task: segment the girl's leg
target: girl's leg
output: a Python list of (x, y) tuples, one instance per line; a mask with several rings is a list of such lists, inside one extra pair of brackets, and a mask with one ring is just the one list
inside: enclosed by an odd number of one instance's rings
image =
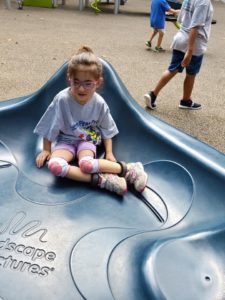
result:
[[(87, 176), (88, 174), (95, 173), (108, 173), (119, 174), (122, 172), (122, 168), (120, 164), (116, 162), (114, 162), (104, 159), (94, 159), (94, 155), (92, 151), (90, 150), (83, 150), (79, 152), (78, 157), (80, 168), (73, 166), (68, 165), (68, 169), (65, 177), (76, 180), (80, 181), (84, 181), (88, 182), (91, 176)], [(52, 153), (50, 161), (49, 161), (51, 166), (51, 159), (54, 158), (59, 158), (64, 159), (67, 163), (71, 161), (73, 158), (73, 154), (70, 152), (66, 150), (57, 150)], [(96, 161), (98, 164), (97, 169), (95, 166)], [(92, 158), (92, 160), (90, 159), (88, 158)]]
[(144, 168), (141, 162), (137, 162), (135, 163), (128, 163), (126, 166), (126, 172), (125, 177), (128, 183), (134, 185), (134, 187), (138, 192), (142, 193), (144, 190), (147, 184), (148, 176), (146, 172), (145, 173)]
[[(92, 186), (97, 186), (101, 188), (106, 189), (112, 192), (114, 192), (120, 195), (124, 195), (127, 191), (127, 184), (125, 178), (117, 176), (117, 174), (121, 173), (122, 168), (120, 164), (115, 162), (110, 161), (103, 159), (95, 159), (94, 157), (95, 153), (90, 150), (82, 150), (78, 152), (78, 162), (80, 167), (80, 171), (86, 174), (91, 176), (91, 182)], [(72, 167), (69, 169), (72, 170)]]
[[(92, 173), (98, 173), (100, 185), (102, 187), (104, 187), (110, 183), (111, 180), (112, 184), (116, 183), (123, 189), (125, 188), (124, 183), (124, 177), (127, 182), (134, 185), (135, 189), (142, 193), (146, 185), (147, 181), (147, 175), (144, 171), (144, 169), (141, 163), (130, 163), (126, 164), (121, 162), (115, 162), (104, 159), (93, 159), (93, 152), (89, 150), (83, 150), (78, 153), (79, 163), (80, 167), (83, 172)], [(109, 173), (113, 176), (108, 177)], [(96, 162), (99, 162), (97, 167)], [(115, 175), (118, 174), (119, 176)]]
[(70, 162), (74, 157), (72, 153), (67, 150), (61, 149), (62, 150), (57, 150), (52, 153), (51, 158), (49, 161), (48, 165), (49, 169), (54, 175), (68, 178), (76, 181), (87, 182), (91, 182), (91, 176), (92, 175), (83, 173), (78, 167), (69, 165), (68, 162)]
[(91, 181), (91, 174), (85, 173), (84, 173), (80, 170), (81, 169), (75, 166), (70, 166), (70, 167), (66, 176), (64, 177), (71, 179), (75, 181), (86, 182), (90, 183)]
[[(67, 150), (61, 149), (63, 150), (57, 150), (53, 152), (48, 164), (49, 169), (54, 175), (68, 178), (77, 181), (84, 182), (88, 182), (95, 186), (106, 189), (117, 194), (122, 195), (127, 191), (127, 187), (126, 180), (122, 177), (112, 174), (98, 174), (86, 173), (82, 171), (79, 167), (69, 165), (68, 163), (73, 159), (74, 155)], [(93, 152), (89, 150), (85, 150), (78, 153), (83, 153), (83, 157), (87, 157), (94, 156)], [(83, 158), (81, 154), (79, 158)]]
[(105, 173), (120, 174), (122, 171), (121, 165), (119, 163), (111, 161), (104, 159), (94, 159), (94, 153), (90, 150), (83, 150), (78, 153), (78, 155), (79, 165), (82, 171), (90, 173)]
[(122, 170), (121, 165), (119, 163), (111, 161), (104, 159), (99, 159), (99, 164), (101, 172), (107, 173), (120, 174), (121, 174)]

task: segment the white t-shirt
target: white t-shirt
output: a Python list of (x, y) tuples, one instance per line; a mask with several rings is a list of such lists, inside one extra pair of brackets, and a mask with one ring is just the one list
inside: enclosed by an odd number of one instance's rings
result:
[(70, 92), (70, 88), (66, 88), (57, 94), (38, 123), (34, 130), (35, 133), (47, 139), (52, 142), (61, 142), (69, 144), (73, 144), (81, 140), (91, 142), (95, 145), (101, 144), (102, 139), (110, 139), (118, 133), (117, 127), (112, 117), (108, 106), (103, 98), (98, 93), (94, 93), (93, 98), (84, 105), (79, 104), (73, 97)]
[(198, 34), (195, 43), (193, 51), (193, 55), (197, 56), (202, 55), (206, 50), (206, 46), (210, 35), (212, 16), (213, 18), (213, 8), (210, 0), (184, 0), (181, 9), (181, 11), (178, 17), (178, 20), (181, 24), (181, 28), (174, 37), (172, 45), (172, 48), (181, 51), (185, 53), (187, 50), (189, 35), (190, 30), (195, 27), (198, 27)]

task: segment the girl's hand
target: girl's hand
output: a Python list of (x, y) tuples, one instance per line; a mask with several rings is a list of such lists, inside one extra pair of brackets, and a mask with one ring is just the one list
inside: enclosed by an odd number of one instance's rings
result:
[(44, 165), (45, 161), (50, 159), (51, 153), (50, 151), (44, 150), (42, 152), (37, 155), (36, 160), (36, 164), (38, 168), (40, 168)]
[(115, 157), (111, 151), (110, 153), (106, 153), (105, 158), (106, 159), (110, 161), (116, 162), (117, 161)]

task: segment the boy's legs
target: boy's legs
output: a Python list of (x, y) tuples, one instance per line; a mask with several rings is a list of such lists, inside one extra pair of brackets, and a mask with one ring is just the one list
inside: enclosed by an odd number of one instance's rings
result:
[(183, 85), (183, 97), (181, 101), (179, 106), (180, 108), (195, 109), (199, 109), (201, 108), (201, 104), (193, 102), (191, 98), (192, 93), (195, 81), (196, 75), (199, 73), (201, 66), (203, 58), (203, 55), (197, 56), (195, 56), (193, 55), (189, 64), (186, 68), (186, 76)]
[(155, 109), (156, 107), (156, 99), (159, 93), (164, 86), (179, 72), (182, 72), (183, 68), (181, 67), (181, 63), (183, 59), (184, 55), (185, 54), (181, 52), (176, 50), (173, 50), (171, 61), (169, 66), (167, 70), (165, 71), (153, 90), (152, 90), (144, 95), (146, 106), (150, 108), (151, 109)]
[(166, 70), (163, 74), (159, 81), (158, 82), (156, 86), (153, 90), (148, 93), (147, 92), (144, 96), (145, 102), (147, 107), (153, 110), (156, 108), (156, 100), (157, 96), (163, 87), (176, 75), (178, 71), (174, 71), (172, 72), (168, 70)]
[(155, 95), (156, 96), (157, 96), (163, 87), (179, 72), (182, 72), (183, 70), (182, 66), (181, 68), (181, 63), (183, 59), (184, 55), (185, 54), (181, 52), (176, 50), (173, 50), (172, 56), (170, 64), (168, 68), (163, 74), (161, 78), (158, 82), (154, 90), (153, 91)]
[(196, 76), (199, 72), (201, 68), (203, 57), (203, 55), (197, 56), (195, 56), (193, 55), (189, 64), (186, 68), (186, 75), (183, 86), (183, 100), (190, 100), (191, 98), (192, 91), (193, 89)]
[(186, 75), (183, 85), (183, 101), (191, 99), (191, 96), (193, 89), (196, 76), (197, 75), (192, 75), (186, 74)]
[(176, 75), (178, 71), (174, 71), (172, 72), (168, 70), (166, 70), (163, 74), (162, 76), (156, 85), (153, 91), (153, 93), (155, 94), (156, 98), (157, 96), (163, 87)]
[(153, 31), (150, 37), (149, 43), (150, 42), (151, 43), (154, 38), (157, 34), (158, 33), (158, 29), (154, 28), (153, 27)]
[[(163, 74), (161, 78), (154, 89), (148, 93), (144, 95), (145, 100), (147, 106), (151, 109), (155, 109), (156, 105), (156, 100), (157, 96), (161, 90), (178, 72), (182, 72), (184, 68), (181, 66), (185, 53), (177, 50), (173, 50), (173, 54), (172, 57), (171, 62), (168, 68)], [(191, 96), (194, 85), (195, 79), (197, 74), (200, 70), (202, 62), (203, 55), (200, 56), (192, 56), (191, 62), (186, 68), (186, 75), (183, 86), (183, 98), (180, 103), (179, 107), (182, 108), (195, 109), (199, 109), (202, 105), (195, 103), (191, 100)]]
[(147, 46), (150, 47), (152, 46), (152, 41), (157, 34), (159, 34), (158, 37), (157, 44), (155, 48), (155, 50), (160, 51), (158, 52), (163, 51), (165, 50), (161, 48), (161, 46), (164, 34), (164, 30), (162, 29), (153, 28), (153, 31), (151, 35), (150, 34), (150, 39), (146, 43)]
[(163, 29), (158, 29), (158, 33), (159, 33), (157, 44), (156, 49), (160, 49), (161, 47), (162, 42), (164, 34), (164, 33)]
[(150, 36), (150, 38), (147, 42), (146, 40), (146, 43), (145, 43), (147, 47), (151, 48), (152, 44), (151, 45), (152, 41), (157, 34), (158, 32), (159, 31), (155, 28), (153, 28), (153, 30)]

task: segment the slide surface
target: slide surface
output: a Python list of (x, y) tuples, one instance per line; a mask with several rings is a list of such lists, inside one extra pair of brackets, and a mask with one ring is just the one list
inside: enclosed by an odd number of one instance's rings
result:
[(131, 190), (123, 198), (106, 191), (92, 188), (87, 185), (60, 178), (56, 178), (48, 172), (47, 167), (40, 169), (36, 168), (34, 160), (41, 147), (41, 141), (33, 132), (34, 127), (57, 92), (66, 87), (66, 63), (62, 66), (50, 80), (39, 90), (31, 95), (0, 102), (0, 300), (83, 300), (145, 300), (150, 299), (187, 300), (225, 299), (225, 158), (223, 154), (150, 115), (135, 102), (110, 64), (102, 60), (104, 67), (104, 84), (100, 92), (107, 102), (120, 131), (114, 142), (114, 153), (118, 160), (128, 161), (141, 161), (149, 175), (147, 188), (141, 196)]

